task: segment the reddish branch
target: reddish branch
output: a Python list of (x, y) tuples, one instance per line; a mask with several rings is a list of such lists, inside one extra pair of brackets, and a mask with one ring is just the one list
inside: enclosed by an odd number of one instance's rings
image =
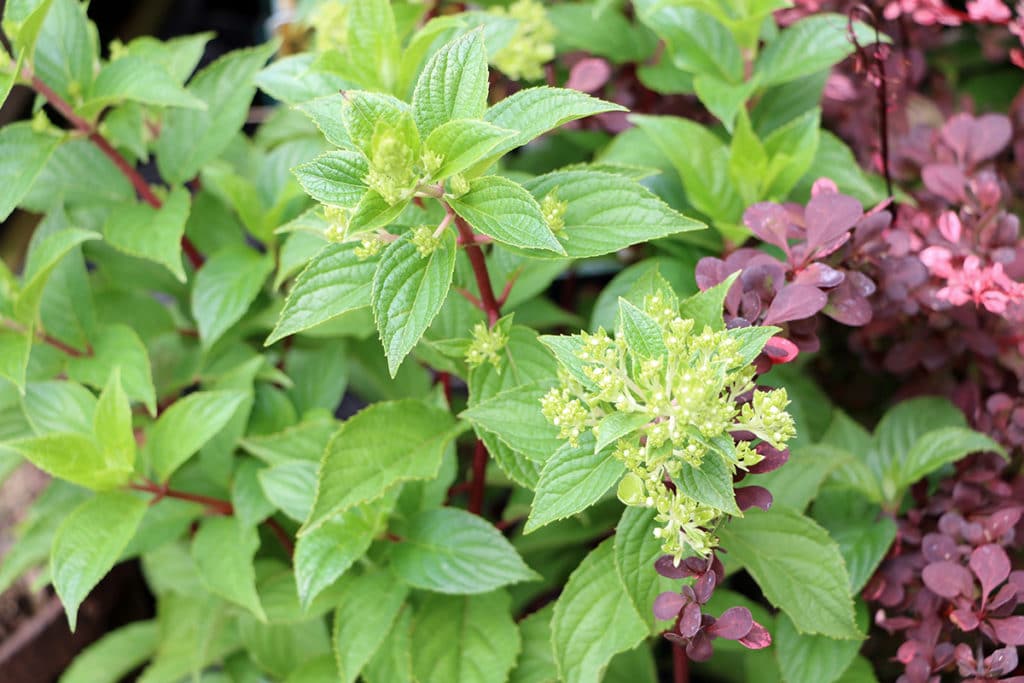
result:
[[(124, 176), (131, 182), (139, 197), (151, 207), (159, 209), (163, 204), (142, 176), (98, 130), (95, 125), (75, 112), (69, 103), (39, 78), (26, 69), (24, 73), (30, 80), (32, 88), (38, 93), (77, 130), (87, 136), (115, 165)], [(198, 269), (203, 265), (204, 258), (186, 236), (182, 236), (181, 243), (182, 248), (193, 268)]]
[[(35, 331), (35, 338), (39, 341), (55, 348), (72, 357), (90, 357), (94, 355), (93, 349), (88, 345), (84, 352), (77, 349), (41, 331)], [(26, 328), (11, 320), (3, 320), (3, 326), (21, 334), (26, 333)]]
[[(478, 307), (485, 312), (489, 325), (493, 326), (501, 316), (501, 307), (507, 297), (510, 286), (503, 292), (501, 300), (496, 297), (492, 287), (483, 251), (477, 242), (471, 226), (462, 218), (456, 215), (454, 219), (459, 235), (471, 264), (480, 295), (478, 300), (467, 292), (462, 292), (471, 301), (476, 300)], [(472, 464), (472, 474), (468, 510), (479, 515), (482, 511), (485, 487), (488, 453), (482, 441), (478, 440), (475, 446)], [(446, 207), (448, 212), (452, 210)]]
[[(229, 516), (234, 514), (234, 509), (231, 502), (216, 498), (172, 489), (166, 484), (160, 484), (148, 480), (144, 483), (133, 483), (128, 486), (133, 490), (154, 494), (151, 504), (154, 504), (165, 498), (171, 498), (203, 505), (209, 515)], [(290, 536), (277, 520), (271, 517), (263, 522), (291, 557), (294, 553), (294, 544)]]

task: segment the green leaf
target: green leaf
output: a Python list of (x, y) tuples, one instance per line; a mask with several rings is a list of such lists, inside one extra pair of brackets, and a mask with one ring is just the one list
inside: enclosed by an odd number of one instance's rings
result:
[(601, 499), (612, 486), (618, 482), (625, 470), (625, 466), (613, 456), (613, 448), (594, 453), (594, 437), (588, 432), (580, 436), (579, 446), (575, 447), (567, 443), (552, 455), (544, 465), (524, 532), (529, 533), (552, 522), (581, 512)]
[(330, 654), (324, 654), (309, 660), (292, 671), (283, 683), (328, 683), (337, 680), (338, 672), (335, 657)]
[(545, 250), (565, 255), (565, 250), (553, 233), (544, 218), (540, 206), (533, 196), (520, 185), (509, 179), (498, 176), (487, 176), (470, 181), (470, 191), (456, 199), (449, 200), (451, 207), (476, 230), (502, 243), (517, 247)]
[(854, 622), (853, 604), (849, 596), (849, 577), (839, 549), (826, 531), (810, 519), (793, 510), (775, 505), (769, 513), (751, 509), (743, 518), (732, 520), (718, 530), (722, 546), (743, 565), (758, 583), (768, 600), (787, 614), (800, 633), (819, 634), (838, 639), (856, 639), (862, 637)]
[(946, 464), (955, 462), (970, 453), (986, 451), (996, 452), (1006, 458), (1006, 453), (1001, 445), (986, 435), (964, 427), (947, 427), (928, 432), (917, 439), (899, 463), (896, 481), (898, 487), (908, 487)]
[[(786, 615), (782, 613), (776, 621), (776, 628), (773, 634), (773, 642), (776, 658), (785, 683), (833, 683), (838, 680), (853, 661), (861, 647), (862, 643), (858, 640), (836, 640), (825, 636), (801, 634)], [(858, 616), (863, 617), (863, 627), (866, 632), (867, 625), (866, 610), (862, 609)]]
[(613, 655), (633, 648), (646, 638), (648, 627), (638, 614), (618, 576), (615, 565), (613, 539), (607, 539), (587, 556), (570, 576), (563, 591), (555, 604), (551, 626), (553, 648), (560, 679), (566, 683), (581, 683), (599, 680)]
[(8, 380), (20, 390), (24, 392), (27, 366), (29, 361), (32, 343), (29, 329), (23, 332), (6, 329), (0, 329), (0, 376)]
[(376, 190), (368, 190), (363, 195), (349, 219), (348, 230), (352, 233), (364, 232), (388, 226), (398, 218), (409, 204), (409, 200), (402, 200), (395, 204), (389, 204)]
[(60, 676), (59, 683), (117, 683), (152, 657), (160, 641), (157, 621), (140, 621), (128, 624), (108, 633), (87, 647), (73, 659), (66, 671)]
[(595, 448), (595, 452), (603, 450), (620, 439), (626, 437), (640, 427), (651, 421), (650, 416), (644, 413), (614, 412), (602, 420), (599, 427)]
[(150, 465), (158, 481), (164, 482), (186, 461), (226, 425), (247, 395), (244, 391), (196, 391), (176, 401), (162, 414), (148, 434), (145, 450), (149, 453)]
[(86, 6), (76, 0), (53, 0), (39, 30), (32, 62), (33, 74), (65, 100), (74, 104), (79, 102), (82, 94), (88, 92), (91, 86), (98, 54), (98, 43), (95, 27), (90, 24), (86, 11)]
[(265, 343), (269, 345), (283, 338), (333, 319), (349, 311), (371, 304), (371, 284), (380, 259), (374, 256), (361, 261), (354, 252), (359, 245), (358, 241), (338, 244), (328, 244), (311, 260), (309, 264), (296, 279), (283, 308), (277, 324)]
[(614, 543), (615, 566), (619, 577), (636, 611), (646, 623), (650, 634), (656, 634), (666, 626), (654, 617), (653, 610), (654, 601), (661, 592), (678, 590), (677, 583), (653, 571), (654, 562), (664, 554), (661, 541), (652, 534), (655, 526), (655, 510), (638, 507), (626, 507), (617, 526)]
[(517, 135), (517, 131), (500, 128), (483, 120), (465, 119), (456, 119), (443, 124), (434, 129), (424, 141), (425, 150), (443, 157), (443, 163), (431, 176), (435, 179), (442, 179), (464, 171), (485, 158), (499, 144)]
[(652, 53), (656, 43), (655, 38), (641, 26), (631, 22), (619, 11), (598, 14), (594, 3), (565, 3), (553, 5), (547, 8), (548, 17), (557, 31), (556, 46), (558, 53), (579, 50), (586, 51), (592, 55), (606, 57), (617, 64), (628, 62), (644, 62)]
[[(769, 42), (761, 54), (755, 66), (755, 73), (760, 79), (762, 88), (794, 80), (833, 66), (854, 52), (855, 47), (848, 34), (849, 19), (840, 14), (822, 13), (801, 20), (782, 30), (776, 39)], [(857, 41), (864, 45), (875, 43), (875, 30), (860, 22), (854, 22), (853, 26)], [(879, 34), (883, 42), (890, 42), (884, 33)]]
[(215, 36), (211, 31), (197, 34), (181, 36), (165, 41), (149, 36), (143, 36), (133, 39), (127, 46), (129, 55), (144, 58), (159, 64), (179, 83), (183, 82), (191, 76), (203, 56), (207, 43)]
[(9, 448), (28, 460), (41, 469), (56, 477), (93, 489), (110, 489), (125, 484), (132, 476), (131, 468), (116, 468), (107, 463), (105, 454), (92, 434), (52, 433), (6, 443), (5, 447)]
[(126, 100), (161, 107), (176, 107), (196, 109), (206, 109), (206, 102), (183, 88), (169, 72), (160, 64), (145, 58), (129, 54), (107, 64), (102, 68), (96, 78), (84, 108), (86, 115), (97, 112), (107, 105)]
[(242, 318), (261, 290), (266, 279), (273, 270), (273, 260), (249, 247), (238, 245), (222, 249), (207, 259), (197, 274), (191, 297), (192, 312), (198, 326), (199, 335), (203, 346), (208, 349), (235, 323)]
[(673, 6), (662, 4), (654, 12), (642, 12), (639, 18), (667, 43), (672, 62), (678, 69), (695, 74), (708, 74), (727, 82), (739, 82), (743, 75), (743, 61), (740, 49), (730, 31), (713, 16), (693, 7)]
[(12, 43), (19, 57), (19, 61), (23, 55), (29, 59), (33, 56), (36, 40), (51, 4), (51, 0), (6, 0), (3, 11), (3, 31)]
[(387, 359), (390, 375), (394, 378), (403, 360), (420, 339), (440, 310), (448, 294), (454, 271), (457, 250), (454, 230), (445, 230), (439, 245), (426, 256), (421, 255), (419, 248), (413, 241), (411, 233), (407, 233), (385, 249), (374, 277), (371, 297), (374, 316)]
[(346, 102), (344, 94), (337, 93), (330, 95), (322, 96), (299, 104), (295, 108), (301, 111), (313, 121), (330, 144), (345, 149), (351, 149), (353, 145), (341, 114)]
[[(527, 180), (522, 184), (540, 202), (550, 195), (567, 205), (563, 219), (565, 224), (559, 235), (561, 244), (567, 255), (575, 259), (609, 254), (636, 244), (670, 236), (679, 232), (701, 229), (704, 225), (677, 212), (638, 182), (626, 180), (620, 175), (585, 168), (580, 170), (558, 171)], [(552, 256), (537, 251), (536, 256)]]
[(425, 683), (501, 683), (506, 680), (520, 649), (519, 633), (510, 613), (511, 600), (504, 590), (472, 596), (450, 596), (427, 594), (416, 612), (412, 639), (415, 644), (412, 652), (415, 680)]
[(758, 84), (755, 79), (736, 84), (726, 82), (711, 74), (703, 73), (694, 78), (694, 88), (700, 100), (713, 115), (720, 120), (728, 132), (732, 133), (737, 114), (756, 89)]
[(37, 316), (44, 288), (50, 276), (64, 257), (83, 242), (99, 239), (99, 234), (92, 232), (73, 228), (69, 228), (52, 234), (40, 241), (32, 250), (28, 256), (24, 271), (22, 288), (15, 301), (14, 308), (14, 317), (25, 325), (33, 324)]
[(795, 196), (809, 198), (813, 183), (818, 177), (827, 176), (836, 182), (839, 191), (857, 198), (865, 207), (869, 207), (888, 197), (884, 182), (879, 176), (866, 173), (858, 164), (852, 151), (843, 141), (827, 130), (820, 130), (819, 135), (819, 143), (814, 157), (809, 168), (794, 192)]
[(389, 0), (366, 0), (350, 5), (348, 16), (346, 66), (343, 75), (366, 87), (388, 91), (395, 84), (400, 57), (400, 46), (392, 4)]
[(408, 104), (391, 95), (375, 92), (350, 90), (343, 94), (342, 120), (345, 126), (351, 144), (369, 158), (373, 156), (372, 141), (379, 124), (401, 136), (404, 141), (412, 147), (423, 131), (417, 132), (412, 109)]
[(412, 607), (404, 605), (390, 632), (369, 662), (363, 667), (362, 676), (368, 683), (388, 683), (392, 681), (409, 681), (414, 680), (412, 669)]
[(531, 570), (504, 536), (489, 523), (476, 515), (455, 508), (442, 508), (421, 513), (408, 522), (398, 533), (402, 538), (391, 554), (392, 568), (399, 577), (413, 587), (447, 594), (475, 594), (488, 592), (509, 584), (540, 579), (539, 575)]
[(627, 111), (623, 106), (594, 98), (576, 90), (546, 87), (535, 87), (521, 90), (495, 104), (484, 115), (485, 120), (502, 128), (518, 131), (519, 135), (502, 143), (492, 151), (492, 157), (496, 157), (521, 146), (547, 132), (572, 121), (601, 113), (613, 111)]
[(821, 109), (816, 107), (803, 115), (776, 129), (764, 139), (764, 147), (771, 159), (769, 170), (769, 177), (764, 193), (766, 197), (785, 199), (813, 163), (820, 141), (820, 127)]
[(258, 476), (259, 482), (266, 497), (274, 506), (295, 521), (302, 522), (307, 519), (312, 508), (317, 471), (316, 463), (305, 461), (297, 461), (262, 469)]
[(5, 221), (31, 188), (53, 151), (61, 141), (59, 137), (37, 132), (32, 127), (30, 122), (6, 124), (0, 131), (0, 192), (0, 221)]
[(620, 297), (618, 303), (619, 309), (618, 326), (622, 333), (629, 349), (640, 358), (649, 360), (661, 357), (667, 353), (660, 327), (656, 321), (624, 298)]
[(344, 207), (353, 207), (357, 205), (367, 189), (364, 180), (370, 170), (365, 157), (354, 152), (344, 151), (330, 151), (311, 161), (295, 167), (292, 171), (308, 195), (321, 203)]
[(468, 420), (476, 426), (494, 434), (509, 447), (540, 463), (547, 461), (555, 451), (562, 447), (563, 441), (557, 437), (558, 430), (545, 419), (540, 408), (540, 399), (547, 393), (548, 385), (526, 384), (494, 395), (477, 403), (460, 414), (461, 418)]
[(682, 179), (687, 198), (693, 207), (705, 215), (718, 221), (729, 223), (738, 223), (746, 205), (734, 186), (729, 174), (730, 151), (726, 145), (708, 129), (692, 121), (675, 117), (634, 115), (629, 118), (645, 133), (669, 159)]
[(758, 476), (757, 484), (771, 490), (775, 504), (780, 504), (798, 511), (803, 511), (816, 496), (822, 484), (833, 471), (850, 461), (851, 456), (844, 451), (824, 444), (811, 444), (792, 448), (787, 466)]
[(346, 582), (337, 599), (332, 640), (338, 668), (336, 682), (341, 683), (353, 683), (364, 667), (379, 649), (394, 625), (406, 599), (408, 589), (396, 581), (394, 576), (385, 569), (367, 573)]
[[(905, 462), (911, 450), (921, 437), (930, 432), (947, 427), (967, 428), (966, 417), (948, 399), (937, 397), (919, 397), (901, 402), (886, 412), (876, 427), (874, 437), (874, 456), (868, 458), (869, 462), (877, 462), (881, 472), (896, 472), (899, 468), (899, 464)], [(836, 443), (850, 450), (856, 449), (854, 444)]]
[(393, 503), (386, 501), (358, 506), (328, 520), (318, 528), (297, 538), (294, 559), (296, 581), (301, 604), (306, 607), (325, 589), (346, 572), (367, 550), (387, 518)]
[(177, 186), (159, 209), (140, 203), (122, 205), (111, 211), (103, 228), (104, 237), (110, 245), (127, 254), (152, 261), (164, 266), (183, 284), (187, 279), (182, 265), (180, 245), (190, 210), (189, 192), (185, 189)]
[[(880, 515), (877, 507), (869, 505), (866, 511), (862, 511), (863, 517), (840, 521), (835, 523), (825, 520), (819, 520), (828, 530), (830, 535), (838, 545), (849, 572), (851, 595), (860, 592), (875, 572), (885, 557), (896, 538), (897, 532), (896, 523), (889, 517)], [(819, 507), (816, 503), (814, 514), (818, 515)]]
[(878, 683), (878, 679), (875, 674), (873, 666), (871, 662), (863, 656), (857, 656), (852, 663), (835, 683)]
[(257, 47), (233, 51), (205, 68), (193, 78), (188, 87), (188, 92), (207, 104), (205, 109), (170, 109), (166, 114), (154, 148), (161, 176), (171, 184), (182, 184), (196, 176), (202, 167), (219, 156), (228, 146), (245, 121), (255, 92), (254, 78), (278, 46), (272, 42)]
[(128, 397), (121, 385), (121, 375), (119, 369), (115, 369), (110, 376), (97, 401), (94, 419), (94, 430), (106, 463), (114, 469), (131, 471), (134, 465), (136, 453), (136, 443), (132, 426), (131, 408)]
[(413, 107), (417, 126), (421, 135), (426, 136), (443, 124), (456, 119), (481, 119), (487, 107), (488, 78), (487, 59), (481, 30), (475, 30), (446, 44), (430, 58), (419, 77), (413, 93)]
[(262, 621), (266, 619), (256, 588), (256, 577), (253, 560), (260, 543), (258, 533), (254, 527), (245, 527), (233, 516), (220, 517), (210, 517), (203, 520), (192, 541), (191, 554), (203, 583), (210, 591), (231, 602), (247, 609)]
[(65, 609), (71, 630), (75, 630), (79, 606), (89, 593), (112, 568), (136, 531), (147, 508), (146, 500), (128, 492), (109, 492), (94, 496), (75, 509), (62, 524), (54, 537), (50, 560), (51, 579)]
[(550, 604), (531, 614), (519, 622), (519, 626), (522, 648), (518, 660), (509, 680), (512, 683), (556, 683), (558, 676), (551, 640), (551, 621), (554, 604)]
[(739, 275), (739, 271), (729, 276), (722, 282), (702, 292), (696, 294), (682, 301), (679, 308), (681, 318), (694, 320), (694, 330), (702, 330), (706, 325), (713, 330), (721, 330), (725, 327), (723, 318), (724, 302), (730, 288)]
[(375, 403), (343, 423), (328, 444), (321, 462), (313, 511), (309, 519), (299, 533), (301, 537), (320, 527), (332, 517), (358, 504), (378, 499), (398, 482), (431, 478), (437, 474), (445, 445), (462, 430), (447, 411), (420, 401), (408, 399), (399, 401)]
[(685, 461), (681, 462), (682, 467), (677, 478), (678, 488), (689, 497), (731, 515), (742, 516), (735, 499), (732, 474), (724, 459), (715, 452), (708, 452), (702, 460), (700, 467), (696, 467)]
[(112, 370), (119, 368), (123, 387), (129, 399), (142, 402), (151, 415), (156, 413), (156, 395), (152, 377), (150, 361), (146, 346), (131, 327), (122, 324), (102, 325), (92, 342), (92, 355), (85, 355), (68, 359), (67, 373), (70, 378), (95, 388), (103, 388)]

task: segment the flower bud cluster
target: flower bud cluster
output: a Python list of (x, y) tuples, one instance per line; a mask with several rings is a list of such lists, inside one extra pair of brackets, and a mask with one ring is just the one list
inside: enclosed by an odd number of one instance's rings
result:
[(543, 65), (554, 58), (555, 50), (553, 41), (558, 32), (547, 16), (543, 3), (536, 0), (517, 0), (506, 8), (498, 7), (491, 9), (492, 13), (518, 20), (516, 31), (509, 43), (494, 56), (493, 61), (494, 65), (513, 80), (538, 80), (544, 77)]
[(500, 324), (490, 327), (481, 321), (475, 325), (472, 331), (472, 339), (466, 352), (465, 359), (468, 367), (475, 368), (487, 363), (491, 364), (499, 374), (501, 370), (501, 358), (500, 353), (505, 347), (509, 340), (508, 334)]
[(680, 481), (685, 469), (702, 468), (707, 458), (720, 458), (733, 475), (759, 464), (763, 457), (750, 441), (735, 440), (732, 433), (747, 432), (780, 451), (795, 434), (793, 419), (785, 410), (788, 400), (785, 390), (754, 391), (755, 371), (734, 330), (713, 330), (709, 325), (698, 331), (693, 320), (681, 318), (675, 295), (660, 293), (646, 297), (643, 312), (657, 324), (664, 352), (651, 357), (630, 347), (625, 334), (611, 336), (603, 330), (579, 335), (574, 356), (578, 364), (560, 373), (561, 382), (542, 399), (542, 413), (559, 431), (559, 436), (578, 446), (580, 435), (590, 428), (598, 439), (604, 429), (620, 429), (623, 418), (607, 421), (611, 415), (630, 415), (639, 427), (614, 440), (613, 453), (629, 470), (618, 491), (625, 504), (655, 508), (660, 527), (655, 530), (665, 552), (679, 558), (687, 548), (706, 556), (718, 543), (713, 531), (723, 511), (690, 498)]
[(417, 159), (416, 152), (405, 138), (390, 126), (381, 121), (375, 130), (371, 146), (370, 169), (365, 179), (367, 186), (379, 193), (390, 206), (410, 198), (413, 194), (419, 179), (414, 167)]

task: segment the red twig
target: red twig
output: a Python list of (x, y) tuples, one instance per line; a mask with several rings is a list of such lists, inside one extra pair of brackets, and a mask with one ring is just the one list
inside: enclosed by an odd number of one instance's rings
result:
[(689, 665), (687, 656), (683, 648), (680, 645), (672, 644), (673, 660), (673, 679), (674, 683), (689, 683)]
[[(880, 151), (882, 168), (888, 195), (893, 197), (893, 186), (890, 167), (888, 100), (888, 88), (885, 63), (879, 27), (879, 20), (874, 10), (863, 4), (858, 4), (849, 10), (847, 29), (849, 39), (854, 46), (858, 57), (868, 70), (873, 63), (876, 73), (877, 84), (876, 88), (878, 104), (880, 136)], [(853, 23), (857, 11), (867, 17), (875, 33), (875, 46), (870, 56), (857, 39)]]
[[(166, 484), (160, 484), (148, 480), (144, 483), (133, 483), (129, 485), (129, 489), (154, 494), (150, 504), (154, 505), (164, 498), (169, 498), (202, 504), (210, 515), (229, 516), (235, 514), (232, 502), (216, 498), (172, 489)], [(285, 529), (274, 518), (270, 517), (263, 522), (275, 537), (290, 557), (294, 554), (294, 543)]]
[(483, 303), (473, 294), (464, 288), (460, 287), (454, 287), (453, 289), (471, 303), (475, 307), (481, 310), (486, 310)]
[(485, 478), (488, 455), (486, 448), (481, 440), (477, 440), (474, 451), (472, 463), (472, 474), (471, 487), (469, 493), (469, 497), (468, 511), (478, 515), (482, 513), (485, 485)]
[[(153, 208), (160, 208), (162, 203), (139, 172), (117, 150), (98, 130), (95, 125), (75, 112), (69, 103), (39, 78), (26, 69), (24, 73), (30, 80), (32, 88), (46, 99), (48, 103), (70, 123), (74, 128), (88, 137), (115, 165), (119, 170), (132, 184), (140, 198)], [(186, 236), (182, 236), (181, 242), (184, 253), (196, 270), (202, 266), (204, 258)]]
[(489, 324), (494, 325), (500, 317), (500, 306), (494, 294), (487, 268), (483, 252), (475, 240), (472, 228), (465, 220), (456, 215), (455, 222), (461, 238), (466, 245), (465, 250), (473, 269), (474, 275), (480, 295), (480, 300), (487, 315)]
[[(35, 336), (37, 340), (55, 348), (72, 357), (90, 357), (94, 355), (94, 351), (91, 346), (87, 346), (86, 351), (83, 352), (41, 331), (36, 331)], [(4, 320), (3, 326), (16, 332), (23, 334), (26, 332), (26, 328), (14, 321), (10, 320)]]
[(149, 480), (143, 484), (134, 483), (130, 485), (130, 489), (155, 494), (153, 504), (164, 498), (171, 498), (201, 504), (212, 514), (228, 516), (234, 514), (233, 505), (228, 501), (202, 495), (175, 490), (170, 488), (165, 484), (158, 484)]

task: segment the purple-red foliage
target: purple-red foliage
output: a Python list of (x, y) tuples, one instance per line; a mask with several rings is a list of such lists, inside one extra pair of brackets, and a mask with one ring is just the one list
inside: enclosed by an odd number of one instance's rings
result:
[(959, 464), (956, 475), (940, 483), (937, 491), (929, 495), (920, 487), (916, 492), (917, 505), (898, 520), (899, 530), (893, 549), (863, 591), (864, 598), (876, 607), (875, 624), (904, 638), (894, 657), (906, 667), (898, 683), (937, 683), (942, 673), (956, 670), (968, 681), (1024, 681), (1024, 677), (1002, 678), (1017, 670), (1017, 647), (1024, 644), (1024, 616), (1013, 614), (1024, 600), (1024, 571), (1012, 569), (1011, 556), (1018, 554), (1023, 539), (1024, 480), (996, 456), (984, 455)]

